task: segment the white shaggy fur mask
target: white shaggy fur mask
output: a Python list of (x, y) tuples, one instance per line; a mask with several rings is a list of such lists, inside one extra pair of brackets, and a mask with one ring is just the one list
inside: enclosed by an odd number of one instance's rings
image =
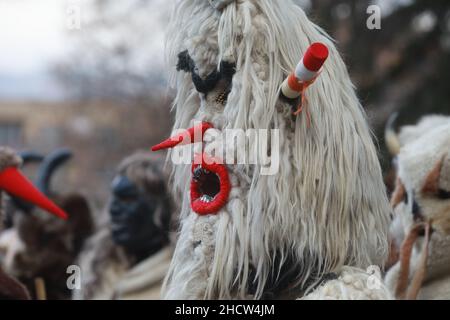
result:
[[(276, 175), (260, 175), (260, 165), (226, 165), (230, 178), (231, 190), (227, 203), (216, 214), (198, 215), (191, 209), (189, 195), (192, 168), (187, 165), (174, 165), (173, 173), (174, 193), (183, 195), (179, 236), (175, 253), (165, 284), (165, 299), (180, 299), (299, 298), (331, 274), (340, 274), (345, 265), (360, 268), (383, 264), (387, 253), (387, 235), (390, 210), (372, 137), (345, 66), (332, 41), (319, 27), (309, 21), (302, 9), (289, 0), (236, 0), (218, 10), (207, 0), (183, 0), (176, 3), (168, 33), (167, 49), (169, 64), (173, 67), (172, 84), (178, 91), (173, 105), (176, 113), (174, 130), (192, 127), (194, 121), (206, 121), (222, 132), (226, 129), (279, 129), (280, 143), (280, 165)], [(305, 115), (292, 116), (292, 105), (278, 97), (280, 86), (312, 42), (322, 42), (328, 46), (331, 54), (319, 77), (306, 93), (311, 117), (310, 124)], [(204, 79), (224, 61), (235, 64), (235, 70), (230, 89), (221, 81), (207, 94), (197, 92), (190, 73), (176, 70), (178, 54), (187, 50), (196, 67), (197, 74)]]
[[(420, 294), (416, 296), (420, 299), (437, 299), (448, 298), (450, 291), (450, 193), (450, 117), (433, 115), (425, 117), (416, 125), (403, 127), (394, 144), (400, 146), (397, 158), (397, 177), (396, 190), (393, 195), (391, 202), (394, 208), (394, 219), (391, 226), (391, 233), (396, 249), (402, 250), (414, 227), (422, 222), (429, 223), (432, 229), (429, 245), (426, 244), (425, 235), (420, 235), (414, 245), (409, 265), (410, 271), (407, 277), (412, 278), (414, 273), (421, 268), (421, 254), (427, 254), (426, 269), (426, 275), (423, 280)], [(402, 281), (400, 260), (386, 275), (386, 285), (397, 295), (401, 297), (402, 291), (399, 285)]]

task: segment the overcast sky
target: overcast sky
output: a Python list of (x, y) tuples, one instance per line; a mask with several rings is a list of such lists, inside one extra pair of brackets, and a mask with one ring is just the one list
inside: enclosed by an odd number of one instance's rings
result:
[[(49, 69), (53, 63), (63, 60), (71, 44), (67, 35), (71, 32), (67, 27), (68, 8), (75, 3), (82, 8), (82, 15), (89, 15), (89, 4), (92, 0), (0, 0), (0, 99), (56, 99), (61, 98), (61, 90), (50, 74)], [(154, 37), (146, 43), (151, 45), (157, 53), (156, 56), (162, 57), (164, 28), (152, 25), (149, 37)], [(157, 14), (162, 8), (169, 4), (169, 0), (153, 0), (155, 9), (147, 12), (149, 21), (156, 20), (151, 17)], [(411, 0), (374, 0), (380, 4), (384, 4), (383, 9), (387, 9), (385, 5), (408, 2)], [(299, 0), (303, 5), (310, 0)]]
[[(71, 16), (68, 10), (74, 3), (81, 8), (82, 17), (89, 16), (89, 4), (92, 0), (0, 0), (0, 99), (57, 99), (61, 98), (62, 91), (49, 72), (50, 67), (56, 62), (64, 60), (65, 55), (67, 54), (72, 43), (69, 36), (71, 32), (83, 32), (87, 30), (75, 31), (68, 29), (67, 22)], [(163, 51), (163, 45), (162, 38), (163, 30), (153, 27), (150, 36), (156, 39), (149, 39), (154, 46), (154, 51)], [(156, 12), (161, 5), (161, 0), (154, 0)], [(148, 15), (151, 22), (153, 12), (149, 12)]]
[(59, 96), (59, 90), (52, 81), (48, 74), (47, 69), (50, 63), (65, 54), (65, 0), (0, 0), (0, 98), (32, 98), (47, 94), (54, 98)]

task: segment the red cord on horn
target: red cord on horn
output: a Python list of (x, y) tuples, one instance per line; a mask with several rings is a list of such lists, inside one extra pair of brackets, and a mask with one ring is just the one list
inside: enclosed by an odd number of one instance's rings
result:
[(9, 167), (0, 172), (0, 188), (6, 192), (12, 195), (34, 204), (47, 211), (61, 218), (66, 220), (68, 217), (66, 213), (49, 199), (32, 184), (17, 168), (13, 167)]
[(182, 132), (182, 133), (176, 135), (152, 147), (151, 151), (156, 151), (173, 148), (179, 145), (192, 144), (190, 143), (202, 142), (204, 133), (209, 129), (213, 128), (212, 124), (205, 122), (199, 124)]

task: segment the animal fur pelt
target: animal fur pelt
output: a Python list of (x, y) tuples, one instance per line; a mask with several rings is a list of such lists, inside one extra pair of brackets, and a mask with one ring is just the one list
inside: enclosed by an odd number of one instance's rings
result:
[(86, 238), (93, 233), (93, 223), (88, 202), (85, 197), (77, 193), (71, 194), (64, 194), (53, 193), (50, 187), (51, 178), (57, 167), (70, 157), (70, 152), (66, 150), (58, 150), (44, 159), (44, 163), (40, 167), (38, 173), (42, 178), (37, 179), (37, 187), (68, 213), (68, 220), (62, 220), (48, 214), (41, 209), (33, 205), (17, 206), (14, 201), (9, 201), (8, 206), (14, 226), (2, 235), (0, 241), (1, 249), (5, 251), (5, 256), (2, 263), (6, 271), (17, 278), (27, 286), (33, 297), (35, 292), (35, 278), (42, 278), (45, 282), (47, 298), (51, 300), (58, 299), (69, 299), (72, 293), (67, 286), (66, 281), (68, 277), (67, 268), (73, 264)]
[(83, 273), (82, 281), (80, 290), (73, 290), (73, 300), (107, 300), (116, 299), (120, 300), (127, 299), (144, 299), (149, 300), (160, 299), (160, 289), (172, 256), (172, 247), (166, 247), (154, 255), (135, 265), (132, 262), (125, 252), (112, 241), (109, 228), (103, 228), (87, 242), (78, 262)]
[[(402, 266), (402, 259), (388, 271), (385, 281), (391, 291), (396, 294), (398, 298), (443, 299), (450, 297), (450, 133), (450, 117), (440, 116), (426, 116), (416, 125), (402, 127), (398, 136), (391, 136), (398, 141), (394, 144), (399, 146), (397, 157), (397, 186), (391, 202), (394, 208), (394, 219), (391, 226), (391, 235), (393, 239), (395, 248), (402, 253), (400, 258), (405, 255), (406, 246), (412, 232), (421, 224), (429, 224), (432, 229), (428, 244), (424, 233), (419, 233), (417, 240), (408, 245), (412, 246), (411, 258), (404, 261)], [(418, 295), (409, 295), (399, 288), (403, 281), (408, 288), (416, 273), (424, 271), (420, 269), (425, 269), (425, 275), (420, 283)], [(424, 254), (427, 263), (423, 266), (423, 258)]]
[[(173, 176), (174, 194), (183, 194), (179, 239), (165, 285), (165, 298), (173, 299), (302, 298), (318, 286), (331, 274), (342, 275), (345, 265), (360, 269), (363, 274), (369, 265), (383, 265), (388, 251), (387, 236), (390, 210), (371, 133), (345, 66), (329, 36), (320, 28), (309, 20), (302, 9), (289, 0), (235, 0), (218, 10), (205, 0), (185, 0), (176, 2), (168, 34), (167, 49), (168, 63), (172, 67), (171, 84), (176, 88), (174, 129), (190, 128), (194, 121), (207, 121), (222, 133), (227, 129), (278, 129), (280, 138), (280, 164), (278, 174), (266, 176), (260, 174), (261, 165), (227, 165), (232, 188), (227, 204), (215, 215), (200, 216), (191, 210), (189, 198), (190, 165), (174, 165)], [(313, 41), (325, 43), (330, 50), (330, 56), (316, 82), (308, 89), (307, 98), (311, 121), (303, 115), (292, 117), (292, 104), (279, 98), (280, 86)], [(187, 50), (195, 65), (197, 74), (204, 79), (225, 61), (236, 66), (231, 83), (220, 81), (212, 91), (205, 94), (196, 91), (191, 74), (176, 69), (179, 54)], [(371, 297), (389, 297), (380, 293)]]
[(367, 273), (356, 268), (346, 266), (342, 268), (340, 276), (336, 279), (327, 282), (314, 291), (310, 294), (306, 296), (303, 300), (384, 300), (392, 297), (388, 289), (382, 284), (380, 276), (372, 279)]
[(8, 275), (0, 268), (0, 300), (29, 300), (30, 296), (27, 290), (24, 285), (17, 280), (13, 278)]
[(130, 266), (124, 252), (114, 244), (108, 228), (102, 227), (95, 235), (88, 239), (78, 259), (77, 263), (83, 271), (81, 289), (73, 291), (73, 299), (78, 300), (107, 299), (111, 299), (113, 295), (114, 285)]
[[(71, 293), (66, 283), (68, 277), (67, 268), (75, 263), (76, 257), (81, 248), (76, 247), (85, 241), (80, 241), (80, 236), (84, 235), (86, 225), (82, 220), (90, 217), (71, 215), (68, 222), (48, 215), (40, 210), (35, 210), (32, 215), (16, 214), (14, 220), (15, 227), (7, 231), (2, 237), (1, 245), (6, 249), (5, 256), (3, 263), (5, 270), (16, 277), (27, 286), (34, 297), (35, 289), (35, 278), (41, 278), (45, 281), (47, 297), (50, 300), (70, 299)], [(78, 229), (81, 234), (76, 234)]]

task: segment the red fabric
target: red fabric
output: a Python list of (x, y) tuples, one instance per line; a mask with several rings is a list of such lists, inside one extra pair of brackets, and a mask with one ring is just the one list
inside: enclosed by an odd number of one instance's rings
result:
[(32, 184), (26, 177), (22, 175), (18, 169), (14, 167), (10, 167), (0, 172), (0, 188), (12, 195), (20, 198), (26, 201), (30, 202), (55, 215), (63, 219), (67, 219), (68, 218), (67, 214), (43, 194), (35, 187)]
[(200, 215), (217, 214), (221, 208), (225, 206), (228, 200), (231, 189), (231, 185), (227, 169), (219, 159), (215, 159), (205, 154), (199, 155), (195, 157), (192, 167), (192, 173), (199, 166), (217, 175), (220, 181), (220, 191), (209, 204), (200, 200), (201, 195), (198, 189), (198, 183), (192, 178), (191, 185), (191, 207), (193, 211)]

